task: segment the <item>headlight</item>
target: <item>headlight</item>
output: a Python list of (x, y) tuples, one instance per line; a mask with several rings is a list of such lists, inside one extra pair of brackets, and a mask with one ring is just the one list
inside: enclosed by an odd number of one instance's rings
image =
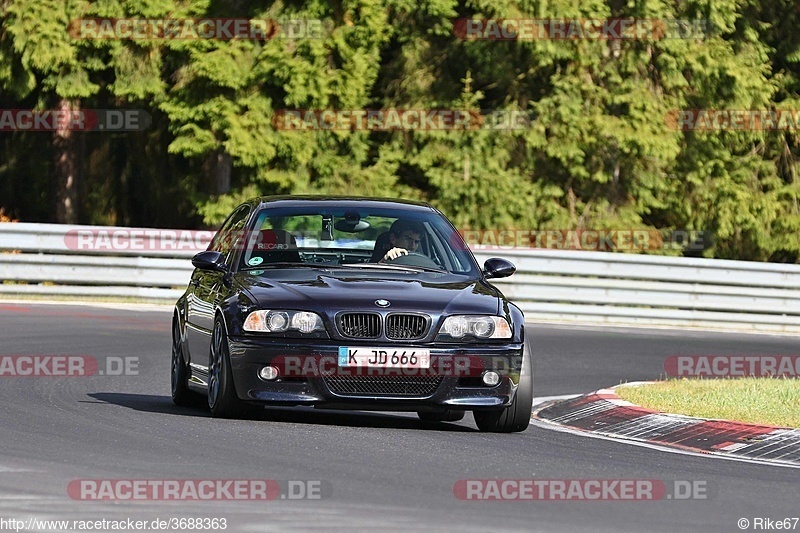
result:
[(303, 311), (265, 310), (258, 310), (250, 313), (244, 322), (243, 329), (247, 331), (254, 332), (280, 333), (290, 330), (296, 330), (302, 333), (311, 333), (325, 330), (321, 317), (315, 313)]
[(457, 315), (446, 318), (440, 330), (439, 334), (448, 336), (454, 339), (461, 339), (466, 336), (470, 336), (482, 339), (507, 339), (512, 337), (511, 327), (504, 317), (495, 316)]

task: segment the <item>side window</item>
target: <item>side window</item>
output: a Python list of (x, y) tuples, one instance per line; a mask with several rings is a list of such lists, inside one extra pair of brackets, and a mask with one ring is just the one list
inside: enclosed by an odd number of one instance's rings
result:
[(445, 267), (453, 273), (466, 273), (471, 270), (469, 258), (469, 251), (463, 248), (463, 242), (454, 229), (442, 223), (437, 223), (431, 227), (430, 236), (431, 234), (432, 246), (436, 255), (440, 257)]
[(230, 258), (231, 252), (235, 250), (237, 243), (244, 240), (243, 230), (250, 212), (250, 207), (246, 205), (236, 210), (225, 222), (212, 241), (209, 247), (209, 250), (221, 252), (226, 258), (226, 262)]

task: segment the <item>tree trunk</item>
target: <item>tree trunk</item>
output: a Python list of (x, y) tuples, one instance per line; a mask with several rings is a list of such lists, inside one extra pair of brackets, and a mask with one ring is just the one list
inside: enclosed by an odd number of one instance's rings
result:
[(213, 195), (218, 195), (228, 193), (231, 187), (232, 159), (221, 147), (207, 155), (202, 165), (202, 173), (205, 177), (203, 187), (206, 192)]
[[(77, 224), (79, 220), (79, 174), (80, 170), (79, 159), (79, 147), (76, 141), (76, 132), (71, 129), (69, 120), (61, 120), (53, 134), (54, 160), (53, 174), (56, 187), (56, 199), (55, 214), (56, 222), (64, 224)], [(66, 99), (60, 99), (56, 111), (60, 114), (67, 116), (81, 108), (79, 102)]]
[(216, 163), (216, 189), (218, 194), (224, 194), (229, 192), (231, 188), (232, 160), (229, 154), (223, 151), (219, 151), (217, 154)]

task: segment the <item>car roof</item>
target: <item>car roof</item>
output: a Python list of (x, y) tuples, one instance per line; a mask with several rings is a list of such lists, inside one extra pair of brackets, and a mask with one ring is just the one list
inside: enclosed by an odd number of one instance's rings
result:
[(259, 207), (272, 207), (276, 208), (289, 207), (318, 207), (365, 208), (390, 208), (406, 210), (410, 212), (419, 212), (435, 210), (431, 205), (427, 203), (401, 199), (347, 196), (313, 195), (286, 195), (282, 196), (266, 196), (255, 199), (255, 204)]

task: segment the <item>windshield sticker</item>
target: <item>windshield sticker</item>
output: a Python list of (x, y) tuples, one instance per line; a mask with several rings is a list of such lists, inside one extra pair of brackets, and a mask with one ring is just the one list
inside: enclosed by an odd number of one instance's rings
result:
[(256, 257), (252, 257), (248, 262), (248, 265), (252, 266), (256, 266), (261, 264), (263, 262), (263, 258), (259, 256), (254, 256)]

